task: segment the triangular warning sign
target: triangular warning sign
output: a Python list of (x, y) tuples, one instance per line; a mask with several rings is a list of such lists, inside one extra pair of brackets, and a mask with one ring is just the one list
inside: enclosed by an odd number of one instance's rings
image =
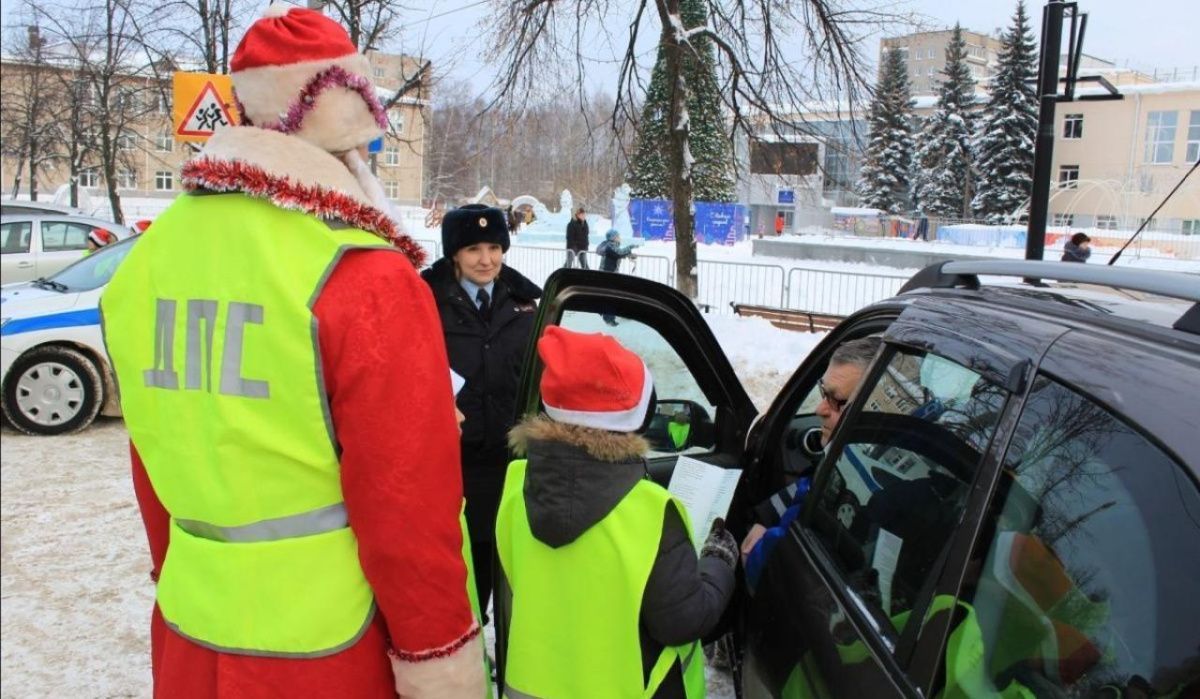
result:
[(231, 126), (235, 123), (212, 81), (206, 83), (189, 109), (176, 131), (177, 136), (188, 136), (209, 137), (219, 128)]

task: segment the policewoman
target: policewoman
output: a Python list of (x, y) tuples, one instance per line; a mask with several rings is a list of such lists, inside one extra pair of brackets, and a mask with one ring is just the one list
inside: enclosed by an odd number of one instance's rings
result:
[[(101, 299), (105, 338), (116, 372), (131, 444), (134, 484), (149, 540), (157, 602), (150, 631), (154, 694), (161, 697), (349, 696), (358, 697), (486, 697), (481, 632), (469, 605), (459, 517), (462, 496), (457, 435), (447, 360), (432, 299), (417, 273), (421, 249), (398, 231), (378, 182), (362, 164), (365, 145), (382, 134), (387, 121), (371, 82), (372, 69), (340, 25), (318, 12), (275, 4), (249, 28), (230, 64), (243, 124), (218, 131), (181, 173), (186, 190), (154, 223), (155, 233), (134, 245)], [(397, 395), (422, 408), (401, 417), (394, 412)]]
[(507, 433), (514, 423), (521, 364), (533, 329), (537, 298), (541, 298), (541, 289), (503, 261), (511, 242), (503, 210), (473, 203), (447, 212), (442, 221), (442, 258), (421, 274), (433, 293), (441, 320), (450, 367), (467, 382), (457, 396), (457, 406), (465, 416), (461, 435), (462, 477), (479, 605), (486, 614), (492, 583), (492, 558), (495, 516), (508, 462)]

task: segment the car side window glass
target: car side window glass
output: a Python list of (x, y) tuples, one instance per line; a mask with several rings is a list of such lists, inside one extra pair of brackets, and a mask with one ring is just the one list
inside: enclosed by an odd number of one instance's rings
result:
[(832, 470), (811, 495), (812, 510), (808, 523), (830, 555), (849, 588), (876, 621), (881, 632), (893, 641), (898, 638), (962, 515), (970, 488), (1004, 407), (1008, 393), (975, 372), (943, 357), (900, 349), (891, 355), (879, 376), (860, 390), (867, 392), (861, 412), (847, 416), (839, 430), (848, 437), (833, 457)]
[(1168, 697), (1192, 695), (1200, 686), (1200, 606), (1195, 602), (1200, 571), (1200, 494), (1182, 466), (1106, 408), (1050, 379), (1037, 378), (1006, 456), (995, 503), (998, 514), (992, 529), (985, 530), (986, 554), (969, 567), (946, 649), (943, 696), (963, 696), (965, 691), (1001, 696)]
[[(616, 315), (606, 316), (586, 311), (565, 311), (560, 321), (560, 326), (574, 331), (591, 333), (602, 332), (615, 338), (624, 346), (640, 356), (652, 373), (657, 401), (655, 412), (644, 435), (651, 446), (650, 458), (676, 454), (700, 454), (710, 452), (715, 444), (715, 428), (716, 408), (709, 402), (680, 355), (656, 329), (637, 320)], [(581, 366), (578, 371), (586, 373), (589, 367)]]
[(7, 222), (0, 226), (0, 253), (28, 253), (30, 249), (31, 231), (32, 223), (28, 221)]
[(79, 250), (84, 250), (87, 246), (87, 237), (91, 230), (91, 227), (79, 224), (61, 221), (42, 221), (41, 229), (42, 250), (48, 252)]

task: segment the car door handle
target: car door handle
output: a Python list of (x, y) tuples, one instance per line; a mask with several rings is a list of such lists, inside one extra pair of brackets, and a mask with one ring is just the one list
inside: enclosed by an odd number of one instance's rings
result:
[(34, 266), (33, 262), (26, 261), (22, 261), (17, 263), (17, 268), (30, 268)]

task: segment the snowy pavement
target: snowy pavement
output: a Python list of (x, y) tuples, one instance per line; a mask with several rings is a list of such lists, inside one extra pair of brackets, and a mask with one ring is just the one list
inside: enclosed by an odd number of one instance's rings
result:
[[(3, 604), (0, 656), (0, 697), (150, 697), (151, 689), (149, 662), (149, 616), (153, 601), (149, 554), (130, 479), (127, 434), (121, 419), (101, 418), (91, 428), (77, 434), (43, 439), (20, 434), (5, 423), (0, 429), (0, 594)], [(762, 319), (709, 316), (708, 320), (756, 405), (763, 410), (821, 336), (778, 330)], [(709, 669), (709, 696), (718, 699), (734, 697), (729, 675)]]

